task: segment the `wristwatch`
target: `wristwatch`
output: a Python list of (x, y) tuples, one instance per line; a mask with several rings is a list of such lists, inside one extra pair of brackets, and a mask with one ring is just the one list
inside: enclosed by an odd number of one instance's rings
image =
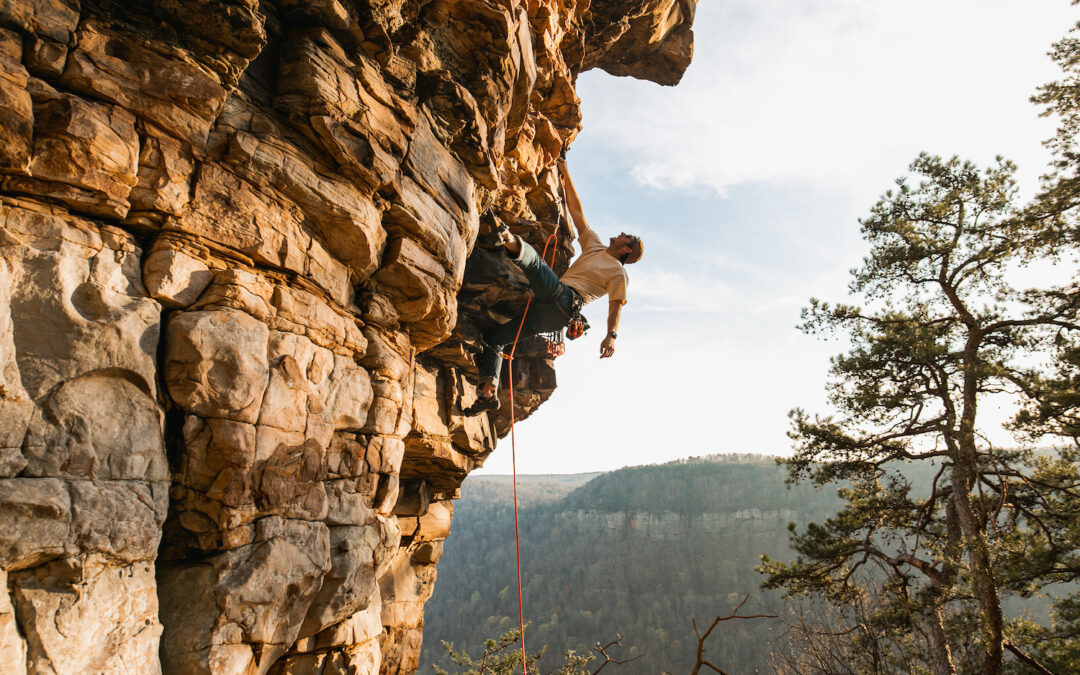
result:
[(616, 331), (610, 331), (610, 333), (609, 334), (612, 339), (617, 339), (617, 335)]

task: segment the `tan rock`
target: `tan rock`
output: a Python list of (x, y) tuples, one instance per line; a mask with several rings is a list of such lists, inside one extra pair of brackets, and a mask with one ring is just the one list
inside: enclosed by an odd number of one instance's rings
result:
[(142, 130), (136, 183), (132, 188), (128, 197), (131, 207), (127, 221), (136, 225), (159, 225), (166, 216), (180, 217), (190, 198), (191, 181), (196, 167), (189, 148), (183, 143), (152, 128)]
[(24, 174), (29, 173), (29, 165), (33, 150), (33, 136), (34, 116), (31, 96), (27, 88), (28, 74), (17, 58), (6, 54), (0, 54), (0, 126), (3, 142), (0, 146), (0, 172)]
[(265, 17), (259, 11), (259, 3), (255, 0), (239, 0), (226, 4), (205, 0), (184, 1), (176, 0), (163, 0), (156, 6), (160, 16), (174, 27), (197, 36), (200, 40), (216, 44), (244, 58), (236, 59), (225, 58), (234, 68), (241, 69), (249, 59), (258, 55), (267, 39), (263, 24)]
[(296, 638), (303, 620), (321, 584), (321, 579), (331, 568), (329, 531), (324, 524), (270, 517), (259, 520), (255, 543), (211, 557), (193, 567), (165, 567), (159, 575), (162, 623), (166, 626), (162, 642), (162, 664), (165, 670), (185, 672), (194, 670), (232, 673), (267, 669)]
[[(305, 647), (309, 649), (325, 649), (329, 647), (350, 645), (357, 646), (367, 646), (373, 643), (377, 646), (383, 630), (381, 619), (381, 595), (377, 587), (374, 587), (364, 609), (356, 613), (347, 619), (326, 629), (313, 638), (310, 638)], [(385, 571), (385, 564), (378, 569), (378, 575)]]
[(590, 4), (589, 24), (594, 27), (586, 46), (586, 52), (582, 70), (599, 67), (615, 75), (633, 76), (666, 85), (677, 84), (691, 61), (693, 49), (693, 33), (691, 27), (697, 4), (696, 0), (635, 0), (631, 3), (602, 2)]
[(48, 561), (77, 554), (102, 554), (110, 560), (125, 563), (151, 560), (155, 557), (167, 508), (167, 493), (163, 484), (153, 485), (131, 481), (63, 481), (51, 478), (17, 478), (0, 481), (0, 512), (11, 527), (0, 536), (0, 565), (10, 571), (33, 567)]
[[(5, 28), (0, 28), (0, 56), (10, 59), (12, 65), (18, 64), (23, 55), (23, 48), (24, 38), (19, 32)], [(15, 75), (23, 80), (22, 84), (25, 84), (25, 73), (4, 73), (5, 77), (9, 77)]]
[(344, 50), (330, 32), (320, 28), (309, 28), (294, 31), (283, 48), (283, 65), (277, 85), (277, 103), (287, 108), (299, 108), (315, 114), (329, 114), (339, 117), (352, 117), (360, 112), (361, 106), (357, 80), (350, 71), (350, 61)]
[(388, 292), (403, 322), (415, 322), (421, 320), (430, 314), (436, 302), (437, 290), (445, 275), (445, 271), (436, 258), (429, 253), (411, 239), (397, 238), (390, 243), (386, 255), (386, 261), (375, 277), (381, 288)]
[(331, 306), (325, 298), (306, 290), (280, 284), (274, 286), (271, 301), (275, 316), (270, 322), (275, 328), (303, 334), (316, 344), (340, 354), (360, 355), (366, 350), (366, 339), (357, 320), (340, 309)]
[(184, 312), (172, 316), (167, 327), (164, 375), (170, 396), (189, 413), (209, 417), (215, 417), (250, 423), (257, 421), (268, 379), (267, 346), (269, 331), (265, 325), (244, 312), (227, 310)]
[(368, 342), (368, 348), (361, 363), (371, 373), (390, 380), (402, 380), (411, 369), (412, 358), (412, 348), (408, 341), (408, 337), (400, 333), (389, 333), (374, 326), (364, 326), (364, 334)]
[[(407, 536), (414, 536), (417, 524), (415, 518), (426, 513), (431, 502), (431, 490), (428, 481), (421, 479), (412, 478), (400, 480), (398, 497), (393, 509), (393, 515), (398, 516), (403, 533)], [(413, 517), (411, 520), (405, 516)]]
[(206, 262), (183, 251), (170, 248), (155, 248), (144, 259), (143, 280), (151, 297), (169, 307), (186, 307), (194, 303), (214, 278), (214, 273)]
[(27, 650), (25, 641), (19, 632), (13, 604), (10, 597), (7, 573), (0, 568), (0, 614), (0, 663), (4, 663), (9, 672), (13, 675), (26, 675), (26, 658)]
[(367, 278), (377, 267), (386, 236), (381, 227), (380, 215), (368, 196), (364, 195), (351, 183), (332, 177), (328, 171), (305, 160), (299, 149), (273, 137), (260, 137), (240, 131), (231, 137), (226, 160), (249, 180), (264, 181), (301, 209), (305, 217), (305, 223), (311, 231), (319, 233), (322, 244), (335, 258), (327, 258), (326, 265), (346, 263), (359, 279)]
[(0, 255), (6, 259), (13, 286), (10, 313), (21, 383), (32, 398), (38, 398), (62, 382), (92, 371), (110, 371), (135, 383), (139, 387), (156, 396), (157, 369), (156, 356), (161, 307), (147, 296), (140, 279), (139, 252), (132, 237), (112, 228), (100, 228), (82, 220), (49, 215), (0, 205), (0, 227), (7, 237), (0, 241)]
[(268, 382), (263, 397), (258, 424), (286, 431), (303, 432), (307, 427), (309, 391), (314, 387), (306, 375), (318, 348), (306, 338), (290, 333), (272, 331), (269, 336), (268, 356), (270, 365)]
[(361, 368), (351, 359), (338, 355), (334, 355), (334, 366), (325, 383), (327, 391), (324, 409), (321, 414), (332, 426), (334, 431), (359, 431), (366, 423), (370, 407), (374, 396), (370, 376), (367, 371)]
[[(362, 444), (351, 434), (334, 434), (327, 451), (327, 457), (328, 475), (332, 477), (357, 477), (369, 471), (368, 465), (364, 462), (370, 450)], [(369, 470), (378, 471), (377, 467)]]
[[(392, 437), (380, 437), (373, 439), (369, 448), (368, 462), (373, 470), (377, 470), (385, 474), (395, 474), (400, 472), (405, 450), (405, 445), (403, 439)], [(376, 456), (378, 460), (377, 469), (375, 469), (376, 463)]]
[(213, 164), (202, 164), (196, 175), (193, 196), (187, 212), (176, 224), (183, 230), (239, 252), (262, 264), (302, 274), (307, 272), (307, 252), (311, 246), (311, 237), (303, 228), (303, 215), (299, 208), (279, 197), (267, 194), (233, 173)]
[(36, 35), (32, 35), (27, 41), (24, 54), (26, 65), (29, 71), (36, 76), (51, 82), (59, 78), (66, 64), (68, 49), (67, 44)]
[(167, 489), (163, 483), (147, 484), (134, 481), (94, 481), (76, 480), (70, 482), (72, 524), (71, 537), (77, 550), (84, 554), (91, 553), (102, 554), (111, 564), (151, 561), (156, 557), (163, 524), (168, 510)]
[(290, 432), (267, 426), (258, 426), (256, 430), (256, 461), (261, 463), (266, 461), (282, 448), (296, 448), (304, 444), (307, 439), (302, 431)]
[(214, 310), (227, 308), (242, 311), (265, 323), (272, 322), (277, 311), (272, 303), (276, 289), (274, 281), (249, 269), (237, 268), (229, 268), (215, 272), (213, 281), (190, 309)]
[(0, 256), (0, 453), (0, 476), (4, 477), (14, 475), (23, 469), (26, 462), (20, 449), (34, 406), (22, 384), (16, 356), (10, 308), (12, 283), (6, 259)]
[(370, 592), (375, 583), (377, 560), (388, 558), (393, 549), (389, 546), (390, 542), (382, 538), (378, 527), (332, 527), (330, 534), (331, 569), (323, 579), (322, 586), (301, 628), (299, 637), (314, 636), (325, 628), (349, 618), (366, 607), (370, 599)]
[(449, 537), (453, 512), (453, 506), (451, 502), (439, 501), (430, 504), (426, 513), (419, 517), (418, 529), (415, 534), (416, 540), (429, 541), (443, 540)]
[(153, 564), (144, 562), (124, 567), (107, 566), (82, 570), (77, 581), (22, 572), (12, 575), (13, 598), (20, 625), (26, 637), (29, 672), (81, 673), (92, 672), (127, 672), (133, 664), (140, 664), (149, 673), (160, 672), (157, 655), (162, 628), (158, 620), (158, 603)]
[(205, 147), (210, 127), (224, 101), (226, 92), (215, 75), (202, 67), (180, 49), (165, 46), (159, 51), (135, 35), (123, 33), (113, 28), (106, 29), (92, 20), (80, 25), (77, 38), (77, 47), (69, 54), (66, 68), (60, 80), (62, 86), (98, 99), (109, 101), (156, 125), (175, 137), (197, 148)]
[(72, 518), (71, 511), (71, 498), (65, 482), (54, 478), (0, 479), (0, 509), (5, 527), (0, 530), (0, 568), (12, 571), (33, 567), (49, 560), (75, 554), (75, 549), (69, 537)]
[(24, 474), (33, 476), (76, 477), (122, 480), (162, 481), (168, 479), (161, 416), (158, 406), (148, 393), (126, 379), (99, 371), (66, 381), (40, 401), (30, 426), (24, 449), (27, 464)]
[(435, 541), (433, 542), (424, 542), (417, 546), (413, 552), (411, 558), (412, 562), (421, 565), (437, 564), (441, 557), (443, 550), (443, 541)]
[(405, 452), (402, 464), (402, 477), (410, 479), (431, 477), (433, 488), (437, 490), (451, 489), (457, 487), (467, 474), (479, 465), (470, 456), (459, 451), (447, 440), (436, 437), (416, 434), (408, 436), (405, 440)]
[(5, 23), (14, 24), (25, 32), (42, 35), (65, 44), (69, 39), (79, 20), (79, 0), (6, 0), (0, 7), (0, 18)]
[(391, 380), (375, 379), (372, 383), (374, 397), (370, 409), (366, 425), (361, 431), (365, 433), (379, 435), (396, 435), (405, 425), (401, 388), (397, 383)]
[[(463, 224), (454, 218), (459, 204), (449, 188), (443, 188), (442, 201), (420, 182), (404, 176), (397, 185), (398, 199), (386, 212), (384, 224), (390, 231), (404, 234), (410, 241), (415, 239), (442, 270), (435, 273), (436, 268), (432, 266), (433, 276), (455, 287), (460, 284), (464, 270), (464, 250), (470, 248), (477, 235), (479, 224), (475, 209), (461, 212), (459, 217), (467, 220)], [(439, 185), (443, 184), (437, 166), (427, 170), (431, 174), (425, 178)], [(430, 157), (420, 161), (440, 162), (440, 157)], [(436, 144), (433, 139), (428, 144)]]
[(203, 419), (189, 415), (184, 425), (183, 433), (185, 450), (183, 467), (180, 477), (181, 483), (191, 488), (204, 492), (207, 497), (229, 506), (240, 506), (251, 502), (256, 450), (256, 431), (255, 426), (221, 419)]
[(283, 444), (259, 467), (255, 491), (256, 505), (262, 513), (277, 513), (289, 518), (322, 521), (327, 518), (328, 508), (327, 494), (321, 483), (326, 477), (326, 467), (322, 449), (315, 441), (309, 440), (298, 446), (287, 446)]
[(445, 406), (447, 397), (440, 386), (438, 370), (417, 364), (414, 374), (414, 386), (413, 427), (414, 433), (431, 435), (448, 436), (449, 430), (446, 421), (446, 413)]
[(426, 244), (442, 258), (449, 273), (458, 280), (464, 260), (459, 247), (455, 246), (452, 238), (455, 234), (470, 245), (475, 239), (478, 228), (473, 182), (464, 165), (435, 137), (425, 117), (418, 126), (410, 143), (403, 167), (415, 182), (436, 201), (437, 207), (450, 214), (450, 218), (425, 221), (426, 227), (418, 232)]
[(422, 73), (417, 82), (418, 93), (431, 113), (434, 120), (450, 138), (451, 150), (460, 158), (474, 179), (490, 191), (499, 188), (498, 176), (494, 160), (494, 155), (488, 145), (487, 137), (488, 133), (487, 125), (472, 94), (465, 87), (454, 81), (449, 71), (441, 69)]
[(120, 107), (89, 102), (72, 95), (59, 94), (40, 81), (33, 81), (31, 91), (33, 99), (34, 137), (29, 167), (29, 177), (12, 176), (1, 182), (6, 190), (44, 195), (61, 200), (76, 210), (107, 217), (122, 218), (130, 207), (127, 197), (135, 183), (138, 163), (139, 140), (134, 128), (135, 116)]
[(417, 670), (419, 663), (419, 654), (422, 641), (422, 627), (403, 628), (396, 625), (388, 628), (380, 643), (383, 661), (380, 672), (389, 675), (406, 675)]
[(377, 486), (373, 504), (378, 515), (385, 516), (390, 516), (398, 500), (400, 485), (400, 476), (397, 474), (389, 474), (391, 475), (380, 474), (380, 478)]
[(433, 590), (429, 582), (434, 581), (434, 569), (427, 566), (419, 568), (410, 565), (410, 557), (404, 548), (399, 550), (388, 570), (379, 580), (382, 603), (382, 625), (403, 628), (416, 627), (422, 619), (421, 606)]
[(326, 492), (328, 507), (326, 522), (330, 525), (339, 525), (362, 526), (368, 525), (375, 520), (376, 515), (371, 505), (373, 495), (368, 482), (358, 478), (348, 479), (329, 480), (323, 483)]
[(567, 128), (580, 128), (581, 120), (580, 99), (577, 95), (571, 79), (562, 73), (556, 73), (550, 90), (539, 105), (539, 111), (558, 127)]

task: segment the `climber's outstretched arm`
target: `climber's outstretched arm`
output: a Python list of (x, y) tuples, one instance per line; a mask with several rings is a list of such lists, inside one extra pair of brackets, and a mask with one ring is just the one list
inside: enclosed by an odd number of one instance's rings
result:
[(606, 358), (613, 355), (615, 347), (615, 342), (621, 311), (624, 301), (622, 300), (610, 299), (609, 304), (607, 324), (607, 333), (601, 344), (601, 354), (600, 358)]
[(565, 197), (570, 214), (575, 227), (580, 235), (588, 226), (583, 213), (582, 206), (569, 174), (566, 162), (564, 158), (558, 159), (558, 167)]

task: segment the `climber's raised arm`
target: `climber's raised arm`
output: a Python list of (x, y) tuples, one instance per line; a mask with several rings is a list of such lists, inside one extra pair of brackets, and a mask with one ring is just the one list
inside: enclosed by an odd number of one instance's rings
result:
[(566, 162), (563, 157), (558, 160), (558, 168), (568, 209), (574, 225), (579, 235), (583, 235), (585, 230), (590, 229), (584, 216), (581, 203), (569, 174)]

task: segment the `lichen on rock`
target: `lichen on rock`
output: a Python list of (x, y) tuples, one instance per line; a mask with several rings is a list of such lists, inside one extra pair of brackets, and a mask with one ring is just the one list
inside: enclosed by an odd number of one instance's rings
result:
[[(673, 85), (690, 61), (695, 0), (394, 0), (376, 3), (347, 0), (9, 0), (0, 3), (0, 518), (0, 659), (8, 672), (408, 673), (416, 669), (424, 615), (461, 480), (488, 457), (508, 428), (505, 415), (460, 416), (475, 397), (475, 355), (481, 331), (520, 310), (527, 294), (523, 276), (486, 242), (480, 215), (491, 209), (529, 240), (540, 245), (561, 221), (555, 162), (581, 130), (575, 77), (591, 67)], [(531, 413), (555, 388), (554, 364), (544, 353), (520, 353), (515, 392), (519, 417)], [(556, 267), (564, 268), (571, 254), (571, 232), (562, 229)]]

